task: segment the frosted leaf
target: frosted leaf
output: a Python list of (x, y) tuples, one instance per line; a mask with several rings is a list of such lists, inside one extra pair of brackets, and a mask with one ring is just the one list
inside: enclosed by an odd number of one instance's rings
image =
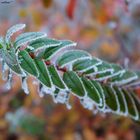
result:
[(122, 112), (123, 115), (126, 116), (128, 115), (128, 109), (126, 100), (124, 95), (120, 87), (119, 90), (123, 98), (123, 99), (125, 106), (125, 112), (124, 113)]
[(78, 61), (76, 61), (73, 65), (73, 70), (77, 71), (82, 73), (92, 69), (94, 69), (95, 73), (97, 70), (97, 66), (101, 65), (102, 63), (102, 61), (96, 58), (91, 58), (93, 59), (86, 59)]
[(2, 57), (2, 50), (3, 52), (2, 48), (6, 46), (5, 45), (4, 38), (2, 37), (0, 37), (0, 50), (1, 48), (0, 53), (0, 57)]
[(138, 120), (139, 116), (137, 108), (134, 100), (131, 94), (128, 94), (129, 97), (132, 102), (132, 105), (136, 114), (135, 116), (131, 115), (129, 116), (136, 120)]
[[(111, 73), (113, 73), (113, 69), (108, 69), (101, 71), (97, 70), (96, 72), (94, 71), (91, 73), (85, 75), (90, 76), (92, 77), (93, 75), (93, 77), (98, 74), (102, 74), (110, 72)], [(97, 69), (98, 69), (98, 68), (97, 67)]]
[[(62, 45), (61, 43), (54, 52), (54, 50), (53, 49), (53, 53), (46, 58), (51, 59), (52, 59), (54, 63), (54, 65), (57, 60), (57, 58), (59, 58), (61, 56), (61, 52), (63, 52), (64, 54), (65, 50), (66, 50), (71, 47), (75, 47), (77, 44), (74, 42), (67, 40), (61, 40)], [(57, 57), (55, 57), (56, 55)]]
[(27, 82), (27, 78), (25, 77), (21, 77), (22, 85), (21, 84), (22, 88), (26, 94), (29, 94), (29, 91)]
[(119, 100), (117, 94), (117, 93), (111, 85), (112, 91), (113, 89), (114, 94), (116, 97), (116, 99), (118, 107), (117, 113), (121, 112), (120, 111), (120, 105)]
[(101, 81), (106, 80), (113, 77), (119, 75), (117, 76), (121, 76), (125, 71), (126, 70), (123, 70), (116, 72), (112, 74), (99, 78), (94, 78), (98, 81)]
[(48, 38), (40, 38), (42, 39), (38, 39), (34, 41), (32, 41), (29, 45), (28, 47), (27, 45), (27, 49), (30, 51), (39, 51), (40, 50), (45, 51), (45, 49), (58, 46), (61, 45), (61, 42), (55, 39), (50, 38), (52, 39)]
[(43, 38), (47, 36), (47, 34), (42, 32), (27, 32), (29, 33), (24, 33), (18, 36), (15, 41), (14, 44), (14, 45), (16, 48), (16, 49), (21, 47), (22, 46), (31, 42), (38, 39)]
[(19, 24), (15, 25), (8, 29), (8, 30), (5, 37), (6, 43), (10, 44), (8, 43), (10, 43), (10, 39), (12, 35), (18, 31), (19, 31), (25, 28), (27, 26), (24, 24)]
[(87, 59), (92, 59), (92, 56), (88, 53), (84, 51), (80, 50), (68, 50), (70, 51), (65, 51), (59, 58), (56, 63), (61, 67), (64, 67), (69, 64), (72, 64), (77, 61)]
[(34, 47), (28, 45), (27, 47), (30, 51), (34, 50)]
[(137, 75), (136, 75), (132, 77), (130, 77), (130, 78), (119, 81), (116, 81), (111, 83), (112, 85), (116, 85), (119, 86), (124, 85), (128, 83), (133, 81), (134, 80), (138, 79)]
[(140, 86), (140, 80), (137, 81), (124, 86), (123, 87), (127, 88), (131, 87), (132, 88), (139, 88)]

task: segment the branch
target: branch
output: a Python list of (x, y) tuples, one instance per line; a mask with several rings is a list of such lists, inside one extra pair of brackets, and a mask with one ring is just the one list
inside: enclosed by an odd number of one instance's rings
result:
[(28, 76), (34, 76), (38, 80), (39, 86), (39, 94), (42, 98), (45, 94), (50, 94), (53, 98), (55, 103), (61, 103), (66, 104), (68, 108), (72, 108), (69, 103), (69, 98), (71, 93), (78, 97), (84, 107), (94, 112), (95, 108), (99, 112), (112, 112), (112, 113), (124, 116), (128, 116), (136, 120), (140, 120), (140, 102), (138, 98), (134, 92), (136, 87), (140, 85), (140, 75), (136, 72), (131, 71), (127, 69), (123, 69), (120, 65), (109, 63), (98, 58), (93, 57), (88, 53), (84, 51), (75, 49), (74, 51), (72, 47), (76, 46), (76, 43), (68, 40), (59, 40), (48, 38), (46, 34), (41, 32), (32, 32), (24, 33), (20, 35), (16, 38), (14, 42), (11, 41), (11, 36), (16, 32), (25, 28), (25, 24), (19, 24), (10, 28), (4, 38), (0, 37), (0, 55), (2, 59), (3, 65), (3, 76), (5, 70), (9, 69), (8, 81), (10, 86), (12, 83), (12, 73), (15, 73), (21, 77), (22, 83), (22, 88), (24, 89), (25, 93), (29, 93), (28, 86), (26, 80)]

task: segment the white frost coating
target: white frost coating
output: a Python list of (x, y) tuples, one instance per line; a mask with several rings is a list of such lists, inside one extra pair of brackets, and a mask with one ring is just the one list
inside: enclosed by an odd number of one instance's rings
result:
[(57, 57), (60, 59), (62, 55), (66, 53), (69, 52), (76, 52), (74, 51), (82, 52), (87, 54), (87, 56), (83, 56), (79, 58), (77, 58), (71, 61), (64, 64), (59, 67), (62, 68), (70, 64), (72, 64), (76, 62), (77, 61), (87, 59), (92, 59), (92, 56), (88, 53), (84, 51), (80, 50), (66, 50), (66, 52), (65, 50), (61, 56)]
[(34, 47), (27, 45), (27, 48), (31, 50), (31, 51), (34, 50)]
[(103, 63), (101, 61), (99, 62), (94, 65), (88, 67), (82, 70), (79, 70), (77, 71), (82, 73), (87, 71), (91, 69), (94, 69), (95, 72), (99, 71), (98, 70), (97, 66), (98, 66)]
[(91, 59), (91, 57), (89, 56), (83, 56), (85, 57), (78, 58), (71, 61), (60, 66), (60, 68), (62, 68), (68, 65), (73, 65), (74, 62), (75, 64), (75, 62), (80, 60)]
[(7, 90), (10, 90), (12, 86), (12, 77), (13, 75), (11, 71), (9, 70), (7, 82), (6, 82), (5, 86)]
[(120, 105), (118, 97), (116, 92), (112, 86), (112, 84), (110, 87), (112, 90), (116, 100), (117, 104), (117, 110), (115, 111), (112, 110), (113, 113), (115, 113), (119, 114), (120, 112)]
[(104, 77), (98, 78), (94, 78), (98, 81), (101, 81), (106, 80), (113, 77), (119, 75), (123, 75), (121, 74), (125, 73), (125, 70), (122, 70), (117, 72)]
[(19, 46), (22, 46), (26, 44), (36, 40), (39, 39), (46, 37), (48, 35), (46, 33), (42, 33), (42, 35), (34, 37), (35, 38), (30, 38), (29, 40), (29, 38), (23, 42), (17, 43), (16, 48), (17, 49), (21, 47)]
[[(68, 44), (64, 46), (58, 50), (54, 53), (52, 55), (50, 58), (50, 59), (54, 56), (59, 52), (64, 49), (70, 47), (74, 47), (78, 44), (74, 42), (71, 42), (71, 44)], [(60, 42), (55, 44), (51, 44), (47, 45), (47, 44), (35, 50), (37, 51), (41, 49), (44, 49), (57, 46), (62, 45), (62, 42), (63, 40), (60, 40)], [(66, 41), (68, 41), (67, 39)], [(55, 40), (55, 39), (54, 38), (54, 40)], [(65, 41), (66, 40), (64, 40), (64, 41)]]
[(102, 112), (105, 113), (111, 113), (112, 111), (108, 106), (107, 107), (105, 103), (104, 109), (100, 110), (102, 109), (98, 109)]
[(70, 95), (69, 97), (70, 93), (71, 92), (64, 90), (60, 90), (56, 96), (54, 94), (53, 98), (55, 103), (59, 103), (66, 104), (66, 107), (69, 109), (71, 109), (71, 105), (69, 103), (69, 99)]
[(124, 86), (123, 87), (127, 88), (130, 87), (132, 88), (135, 87), (133, 88), (140, 87), (140, 81), (135, 81), (137, 82), (134, 82)]
[[(22, 56), (19, 56), (20, 59), (18, 60), (18, 62), (20, 64), (19, 66), (21, 68), (21, 71), (22, 71), (22, 75), (20, 76), (24, 77), (27, 76), (27, 74), (29, 75), (31, 75), (35, 77), (34, 75), (30, 74), (27, 70), (23, 69), (20, 65), (21, 65), (22, 61), (24, 61), (24, 59), (22, 58)], [(36, 65), (35, 65), (35, 63), (33, 62), (33, 60), (32, 60), (32, 63), (34, 66), (36, 70), (37, 74), (36, 76), (38, 78), (39, 77), (39, 74), (40, 74)], [(31, 58), (32, 59), (32, 58)], [(27, 73), (27, 74), (26, 74)]]
[(44, 93), (43, 89), (42, 91), (43, 87), (40, 83), (38, 86), (38, 91), (39, 95), (41, 98), (44, 97)]
[(85, 74), (88, 76), (95, 76), (97, 74), (102, 74), (108, 72), (114, 73), (113, 72), (115, 71), (112, 69), (106, 69), (106, 70), (94, 72), (89, 74)]
[[(72, 47), (74, 47), (78, 44), (76, 43), (72, 43), (67, 45), (66, 45), (61, 48), (60, 48), (52, 54), (49, 58), (49, 59), (53, 59), (51, 58), (55, 59), (53, 61), (53, 64), (56, 64), (57, 59), (58, 57), (59, 59), (59, 57), (58, 53), (67, 48)], [(57, 57), (56, 59), (52, 58), (56, 56), (57, 54)], [(63, 54), (65, 52), (64, 50)]]
[[(64, 90), (69, 91), (69, 89), (65, 83), (60, 75), (60, 74), (56, 68), (57, 67), (54, 67), (55, 71), (56, 71), (59, 78), (65, 87), (65, 89), (61, 89), (55, 85), (55, 87), (56, 87), (61, 90)], [(49, 75), (49, 72), (48, 73)], [(51, 78), (51, 75), (50, 76)]]
[(92, 100), (88, 97), (84, 97), (84, 98), (80, 100), (80, 101), (84, 108), (85, 108), (89, 110), (93, 110), (94, 106), (94, 104), (93, 100)]
[[(68, 44), (66, 45), (61, 48), (60, 48), (56, 51), (54, 52), (50, 58), (50, 59), (55, 56), (56, 56), (56, 54), (67, 48), (72, 47), (74, 47), (78, 44), (74, 42), (70, 44)], [(67, 51), (62, 52), (65, 53)], [(59, 57), (59, 56), (58, 55), (58, 57)]]
[(120, 92), (123, 98), (124, 103), (125, 107), (125, 112), (118, 113), (123, 115), (125, 116), (128, 116), (128, 108), (126, 100), (122, 91), (121, 88), (118, 88), (118, 89)]
[(94, 101), (93, 101), (96, 106), (101, 106), (103, 103), (102, 99), (100, 94), (102, 93), (99, 93), (99, 92), (92, 82), (88, 79), (87, 78), (88, 82), (90, 82), (92, 86), (91, 88), (93, 89), (93, 88), (97, 91), (95, 92), (99, 94), (98, 95), (100, 102), (99, 104)]
[[(53, 47), (58, 46), (62, 44), (61, 40), (60, 42), (53, 44), (46, 44), (41, 47), (38, 48), (34, 50), (36, 51), (36, 52), (40, 50), (45, 50), (45, 49)], [(28, 47), (32, 47), (28, 45), (27, 48), (31, 49)], [(36, 55), (38, 55), (37, 53)], [(55, 40), (55, 39), (54, 38), (54, 40)]]
[(135, 112), (136, 116), (132, 116), (130, 113), (129, 116), (136, 120), (140, 119), (139, 118), (139, 114), (134, 100), (132, 96), (130, 96), (132, 95), (128, 93), (128, 95), (130, 99), (132, 102)]
[(12, 35), (18, 31), (19, 31), (25, 28), (27, 26), (24, 24), (19, 24), (15, 25), (8, 29), (8, 30), (5, 37), (6, 43), (10, 43), (10, 39)]
[(138, 78), (138, 76), (136, 75), (134, 76), (129, 78), (125, 80), (123, 80), (112, 82), (110, 83), (113, 85), (121, 86), (130, 82), (134, 80), (137, 80)]
[(52, 95), (52, 94), (54, 91), (55, 90), (53, 86), (53, 88), (49, 88), (46, 86), (42, 84), (42, 90), (41, 88), (42, 92), (44, 92), (46, 94)]
[(27, 78), (25, 77), (21, 77), (21, 81), (22, 83), (21, 84), (22, 88), (26, 94), (29, 94), (29, 91), (27, 82)]
[(101, 108), (97, 106), (98, 110), (102, 112), (105, 112), (106, 105), (105, 102), (106, 104), (104, 92), (100, 84), (97, 83), (101, 91), (100, 93), (102, 97), (102, 99), (100, 98), (101, 103), (103, 103), (100, 105), (104, 107)]
[(3, 59), (2, 61), (2, 79), (5, 81), (7, 79), (7, 75), (6, 71), (9, 69), (7, 65), (4, 61)]

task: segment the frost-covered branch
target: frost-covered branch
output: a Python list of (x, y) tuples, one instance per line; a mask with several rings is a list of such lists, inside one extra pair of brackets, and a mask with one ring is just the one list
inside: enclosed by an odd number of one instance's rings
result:
[(80, 99), (82, 105), (86, 108), (93, 111), (97, 110), (104, 113), (109, 112), (125, 116), (129, 116), (136, 120), (140, 120), (140, 102), (138, 98), (135, 94), (135, 88), (140, 85), (140, 77), (138, 73), (131, 71), (127, 69), (123, 69), (120, 65), (109, 63), (100, 59), (94, 57), (85, 51), (74, 49), (73, 48), (77, 43), (67, 40), (59, 40), (48, 38), (46, 34), (41, 32), (32, 32), (24, 33), (20, 35), (12, 42), (11, 37), (14, 33), (25, 28), (25, 24), (19, 24), (10, 28), (7, 32), (6, 36), (0, 38), (0, 55), (2, 62), (2, 73), (4, 80), (6, 76), (4, 72), (8, 70), (7, 85), (10, 89), (12, 82), (12, 74), (15, 73), (21, 77), (22, 85), (23, 90), (28, 94), (29, 93), (28, 86), (26, 82), (28, 76), (34, 76), (38, 80), (39, 88), (39, 94), (42, 98), (45, 94), (50, 94), (53, 98), (55, 102), (66, 104), (68, 108), (71, 108), (69, 101), (70, 94), (72, 93)]

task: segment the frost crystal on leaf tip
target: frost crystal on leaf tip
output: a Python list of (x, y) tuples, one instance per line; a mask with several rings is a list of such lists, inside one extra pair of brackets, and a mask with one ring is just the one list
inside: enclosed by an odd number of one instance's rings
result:
[(91, 110), (93, 110), (94, 103), (89, 97), (85, 97), (80, 100), (82, 105), (83, 105), (84, 108)]
[(25, 77), (21, 77), (21, 80), (22, 84), (21, 82), (22, 86), (21, 84), (22, 88), (26, 94), (29, 94), (29, 91), (27, 82), (27, 78)]
[(2, 61), (2, 79), (5, 81), (7, 79), (7, 75), (6, 71), (9, 69), (7, 65), (4, 61), (3, 59)]
[(9, 70), (7, 82), (6, 82), (5, 86), (7, 90), (10, 90), (12, 86), (12, 78), (13, 74), (12, 74), (11, 70)]

